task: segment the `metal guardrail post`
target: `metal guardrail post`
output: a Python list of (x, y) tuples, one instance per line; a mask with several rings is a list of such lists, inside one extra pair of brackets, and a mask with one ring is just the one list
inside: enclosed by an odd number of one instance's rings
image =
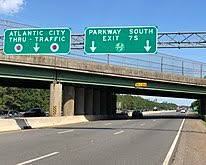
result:
[(161, 57), (161, 72), (163, 72), (163, 57)]
[(200, 67), (200, 77), (203, 78), (203, 64), (201, 64)]
[(184, 75), (184, 61), (182, 61), (182, 75)]

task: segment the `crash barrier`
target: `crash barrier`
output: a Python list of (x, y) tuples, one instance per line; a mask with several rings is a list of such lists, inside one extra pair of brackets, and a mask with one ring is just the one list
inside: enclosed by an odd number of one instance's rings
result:
[(38, 128), (47, 127), (57, 126), (61, 125), (72, 124), (76, 123), (92, 121), (97, 120), (108, 119), (108, 116), (104, 115), (90, 115), (86, 116), (82, 115), (80, 116), (70, 116), (52, 117), (33, 117), (8, 119), (0, 119), (0, 132), (9, 131), (19, 130), (24, 129)]
[(0, 119), (0, 132), (9, 131), (20, 130), (21, 129), (14, 119)]

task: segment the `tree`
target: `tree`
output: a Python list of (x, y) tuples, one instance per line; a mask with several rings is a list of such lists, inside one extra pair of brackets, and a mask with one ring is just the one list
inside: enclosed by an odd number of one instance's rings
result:
[(49, 90), (43, 89), (31, 89), (25, 88), (7, 87), (0, 87), (0, 109), (7, 110), (15, 110), (24, 111), (30, 109), (30, 108), (39, 107), (47, 111), (49, 110)]
[(146, 99), (144, 99), (138, 96), (126, 95), (117, 95), (117, 101), (120, 102), (121, 102), (122, 108), (123, 109), (136, 110), (134, 109), (139, 110), (153, 110), (154, 107), (157, 107), (159, 109), (166, 109), (164, 110), (171, 109), (176, 109), (177, 105), (172, 103), (162, 102), (164, 103), (159, 103), (155, 101), (154, 103), (154, 101), (150, 101)]
[(191, 103), (191, 107), (193, 110), (194, 111), (198, 111), (199, 113), (200, 107), (200, 100), (197, 100)]

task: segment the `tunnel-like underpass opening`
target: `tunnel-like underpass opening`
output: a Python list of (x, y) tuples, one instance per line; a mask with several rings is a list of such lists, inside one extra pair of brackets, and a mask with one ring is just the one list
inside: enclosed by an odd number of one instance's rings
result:
[(147, 119), (172, 118), (176, 119), (177, 118), (201, 118), (200, 113), (200, 100), (198, 99), (184, 98), (166, 97), (154, 96), (143, 95), (125, 94), (117, 94), (117, 112), (116, 110), (117, 115), (123, 115), (127, 116), (128, 114), (128, 118), (135, 119), (137, 118), (142, 119)]
[[(131, 116), (132, 111), (140, 111), (146, 114), (148, 111), (153, 112), (157, 111), (158, 112), (162, 111), (171, 112), (175, 113), (167, 114), (144, 115), (144, 118), (169, 118), (200, 117), (196, 114), (204, 115), (206, 102), (204, 100), (205, 96), (197, 92), (191, 93), (187, 91), (181, 91), (178, 87), (178, 89), (172, 91), (168, 91), (163, 89), (152, 89), (120, 87), (107, 86), (76, 83), (58, 82), (57, 81), (57, 85), (61, 85), (62, 90), (60, 93), (61, 96), (56, 95), (56, 99), (62, 97), (62, 106), (60, 112), (60, 116), (85, 115), (101, 115), (118, 116), (119, 113), (129, 111)], [(25, 111), (30, 108), (37, 107), (43, 107), (44, 110), (48, 112), (51, 108), (51, 103), (50, 99), (51, 93), (51, 84), (55, 83), (55, 81), (45, 81), (24, 79), (20, 79), (2, 78), (0, 85), (2, 88), (2, 98), (3, 96), (3, 88), (7, 88), (9, 92), (7, 92), (8, 96), (11, 106), (5, 107), (8, 109), (16, 109), (21, 111)], [(22, 90), (30, 95), (27, 99), (23, 99), (25, 94), (16, 99), (16, 95), (13, 99), (10, 95), (16, 94), (17, 96), (20, 95)], [(176, 104), (180, 99), (184, 102), (183, 100), (187, 100), (188, 104)], [(186, 113), (176, 112), (179, 107), (180, 112), (182, 108), (188, 112)], [(27, 103), (31, 107), (24, 108)], [(126, 101), (122, 97), (128, 96)], [(169, 99), (174, 101), (163, 101)], [(193, 101), (195, 106), (191, 107)], [(118, 99), (123, 99), (122, 102)], [(30, 94), (33, 92), (35, 94)], [(176, 101), (173, 99), (176, 98)], [(126, 104), (127, 106), (123, 105)]]

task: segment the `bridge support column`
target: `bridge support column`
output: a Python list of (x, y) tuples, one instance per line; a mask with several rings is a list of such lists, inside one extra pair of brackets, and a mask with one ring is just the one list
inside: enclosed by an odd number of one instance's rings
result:
[(108, 90), (107, 95), (107, 115), (112, 115), (112, 92), (109, 92)]
[(93, 99), (93, 103), (94, 105), (93, 110), (93, 114), (96, 115), (100, 115), (100, 107), (101, 109), (100, 100), (101, 102), (100, 97), (100, 90), (99, 89), (95, 89), (93, 92), (93, 96), (94, 94)]
[(107, 115), (107, 94), (106, 90), (102, 90), (101, 93), (100, 99), (101, 97), (100, 106), (101, 104), (100, 113), (102, 115)]
[(50, 106), (49, 115), (53, 117), (57, 116), (61, 116), (62, 104), (62, 84), (54, 82), (54, 84), (53, 82), (50, 86)]
[(200, 115), (206, 115), (206, 98), (201, 98), (200, 101), (200, 113), (199, 111)]
[(75, 88), (72, 86), (64, 86), (63, 97), (63, 112), (64, 116), (72, 116), (74, 115), (75, 99)]
[(91, 88), (85, 88), (85, 115), (93, 115), (93, 89)]
[(117, 99), (116, 101), (117, 98), (115, 93), (109, 91), (107, 94), (107, 115), (111, 115), (110, 116), (115, 114), (116, 112), (116, 103)]
[(117, 104), (117, 96), (114, 92), (112, 95), (112, 103), (111, 107), (112, 105), (111, 109), (112, 115), (115, 115), (116, 114)]
[(85, 113), (84, 109), (85, 107), (85, 99), (84, 94), (85, 96), (85, 92), (84, 88), (76, 88), (75, 93), (76, 102), (75, 107), (75, 115), (84, 115)]

